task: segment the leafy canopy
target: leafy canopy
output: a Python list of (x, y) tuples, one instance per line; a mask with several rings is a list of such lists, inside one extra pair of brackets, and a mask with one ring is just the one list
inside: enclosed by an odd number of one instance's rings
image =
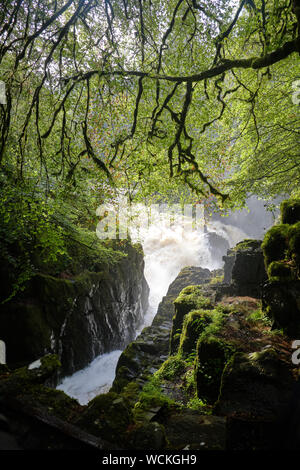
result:
[(84, 193), (87, 188), (104, 199), (113, 190), (120, 188), (132, 198), (149, 199), (155, 197), (190, 198), (193, 193), (197, 200), (210, 200), (214, 205), (241, 206), (250, 192), (266, 197), (295, 191), (298, 185), (299, 151), (299, 106), (292, 101), (293, 83), (300, 76), (299, 57), (300, 0), (253, 0), (204, 2), (195, 0), (50, 0), (3, 0), (0, 16), (0, 79), (6, 83), (6, 104), (0, 105), (0, 163), (5, 172), (10, 171), (19, 182), (34, 175), (38, 184), (44, 184), (46, 191), (52, 191), (63, 182), (71, 183)]

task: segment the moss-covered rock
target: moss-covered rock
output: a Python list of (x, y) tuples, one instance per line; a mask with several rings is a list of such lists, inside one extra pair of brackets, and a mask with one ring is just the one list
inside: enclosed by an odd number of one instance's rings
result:
[(202, 286), (186, 286), (181, 292), (174, 302), (175, 310), (175, 314), (173, 318), (173, 322), (170, 340), (170, 353), (173, 354), (177, 351), (180, 343), (180, 338), (183, 326), (185, 316), (192, 310), (199, 309), (212, 309), (213, 307), (212, 301), (208, 298), (202, 295)]
[[(113, 391), (120, 392), (130, 381), (136, 381), (142, 385), (148, 380), (148, 377), (157, 371), (168, 357), (170, 345), (170, 331), (172, 328), (172, 319), (174, 316), (174, 302), (184, 288), (188, 286), (192, 286), (188, 293), (192, 297), (194, 291), (200, 292), (199, 283), (202, 287), (208, 285), (211, 278), (211, 273), (209, 270), (191, 266), (181, 270), (179, 274), (169, 287), (167, 294), (162, 300), (159, 305), (157, 313), (153, 320), (152, 325), (143, 329), (142, 333), (124, 350), (119, 359), (116, 370), (116, 376), (112, 386)], [(204, 299), (207, 305), (211, 304), (210, 299)], [(194, 285), (199, 287), (195, 290)]]
[(245, 239), (238, 243), (237, 243), (233, 249), (236, 253), (238, 251), (255, 250), (261, 247), (261, 240), (251, 239)]
[(211, 404), (215, 403), (218, 398), (221, 381), (221, 379), (225, 365), (236, 350), (230, 343), (213, 335), (209, 335), (199, 339), (197, 346), (197, 352), (195, 368), (195, 378), (197, 386), (197, 396), (208, 403)]
[(128, 443), (130, 448), (137, 450), (160, 450), (165, 448), (167, 440), (165, 431), (164, 426), (156, 422), (150, 422), (148, 423), (140, 424), (133, 427), (128, 434)]
[(179, 349), (179, 353), (183, 355), (188, 355), (192, 353), (196, 348), (196, 344), (200, 335), (205, 329), (212, 321), (212, 317), (209, 311), (201, 310), (193, 310), (185, 315), (183, 323), (182, 331), (180, 337)]
[(131, 410), (130, 402), (124, 397), (112, 392), (97, 396), (92, 400), (91, 400), (85, 410), (75, 422), (75, 424), (92, 434), (103, 438), (114, 443), (124, 442), (126, 439), (126, 433), (129, 426), (133, 424), (133, 416)]
[(286, 334), (295, 336), (300, 330), (300, 295), (298, 282), (300, 278), (300, 199), (291, 199), (281, 202), (281, 213), (282, 223), (271, 228), (266, 234), (262, 245), (268, 274), (269, 282), (265, 283), (262, 294), (264, 310), (272, 321), (274, 328), (282, 329)]
[(230, 416), (241, 416), (265, 420), (277, 421), (286, 410), (291, 396), (293, 380), (292, 370), (288, 366), (278, 350), (274, 347), (266, 347), (261, 350), (249, 354), (241, 353), (237, 353), (233, 355), (226, 365), (223, 373), (219, 399), (214, 410), (219, 414)]
[(295, 223), (297, 224), (291, 225), (289, 232), (289, 257), (292, 263), (292, 265), (294, 269), (294, 273), (295, 277), (300, 278), (300, 222)]
[(264, 285), (262, 298), (263, 304), (263, 309), (272, 322), (272, 329), (282, 329), (285, 334), (292, 338), (298, 337), (300, 333), (300, 280), (280, 280), (272, 279)]
[(266, 234), (262, 243), (262, 246), (266, 268), (273, 261), (277, 261), (285, 259), (286, 254), (288, 249), (288, 237), (290, 226), (287, 224), (280, 224), (272, 227)]
[(291, 280), (295, 279), (295, 278), (292, 266), (287, 262), (285, 261), (274, 261), (270, 263), (270, 264), (267, 271), (269, 279), (276, 280), (285, 280), (283, 281)]
[(90, 363), (97, 355), (116, 349), (121, 349), (134, 338), (136, 329), (140, 324), (147, 307), (149, 289), (143, 274), (144, 264), (143, 255), (127, 242), (123, 249), (128, 255), (111, 266), (98, 263), (99, 272), (85, 271), (73, 276), (59, 277), (39, 273), (32, 277), (23, 293), (2, 306), (0, 316), (1, 339), (5, 341), (7, 348), (7, 363), (14, 367), (33, 361), (47, 352), (59, 354), (62, 365), (61, 376), (69, 375)]
[(298, 199), (289, 199), (282, 202), (280, 206), (281, 218), (283, 224), (295, 224), (295, 223), (300, 221), (300, 200)]
[(180, 355), (176, 355), (178, 356), (170, 356), (163, 364), (157, 372), (157, 377), (168, 380), (170, 380), (174, 379), (179, 376), (184, 372), (186, 368), (186, 364), (184, 360), (182, 359)]
[(249, 239), (245, 239), (237, 244), (234, 248), (228, 250), (227, 255), (223, 257), (224, 263), (224, 285), (219, 286), (218, 293), (219, 298), (223, 295), (247, 296), (259, 298), (260, 296), (262, 283), (266, 280), (267, 276), (264, 263), (264, 259), (261, 244), (261, 240)]

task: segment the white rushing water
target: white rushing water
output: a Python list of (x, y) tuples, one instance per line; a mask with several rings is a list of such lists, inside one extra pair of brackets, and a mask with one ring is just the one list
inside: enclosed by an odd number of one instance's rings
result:
[[(182, 219), (175, 221), (172, 225), (167, 214), (160, 214), (156, 212), (154, 219), (154, 223), (148, 227), (137, 230), (134, 224), (129, 228), (133, 241), (139, 240), (143, 246), (145, 258), (145, 276), (150, 288), (149, 308), (144, 317), (144, 323), (137, 332), (138, 335), (144, 326), (150, 325), (156, 312), (158, 305), (162, 298), (167, 292), (169, 286), (184, 266), (201, 266), (202, 268), (215, 269), (222, 267), (222, 262), (213, 260), (213, 252), (210, 248), (207, 236), (204, 232), (203, 227), (193, 230)], [(108, 391), (114, 379), (116, 367), (121, 351), (115, 351), (97, 357), (86, 368), (75, 373), (70, 377), (66, 377), (57, 388), (75, 398), (83, 405), (97, 395)], [(207, 224), (208, 231), (212, 231), (226, 240), (231, 247), (248, 236), (241, 229), (224, 224), (218, 220)]]

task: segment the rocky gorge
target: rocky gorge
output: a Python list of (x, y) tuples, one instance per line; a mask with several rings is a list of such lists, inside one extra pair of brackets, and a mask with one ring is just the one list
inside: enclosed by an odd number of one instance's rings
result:
[[(87, 284), (52, 280), (67, 290), (66, 299), (73, 293), (73, 299), (67, 309), (61, 304), (61, 310), (48, 307), (42, 311), (36, 299), (30, 304), (24, 294), (20, 318), (27, 317), (35, 304), (35, 314), (33, 323), (21, 322), (17, 344), (30, 334), (30, 328), (42, 326), (29, 348), (23, 340), (21, 351), (28, 350), (27, 357), (8, 356), (8, 363), (0, 368), (0, 411), (7, 426), (6, 435), (13, 446), (25, 449), (81, 449), (172, 450), (297, 450), (300, 446), (298, 365), (292, 362), (292, 342), (297, 339), (300, 324), (299, 257), (299, 201), (288, 201), (281, 206), (281, 222), (269, 230), (263, 240), (244, 240), (226, 252), (223, 269), (212, 271), (191, 265), (182, 269), (161, 301), (151, 326), (146, 327), (137, 338), (124, 330), (124, 322), (133, 316), (138, 324), (139, 312), (147, 305), (147, 287), (143, 278), (143, 257), (141, 252), (127, 245), (129, 255), (109, 278), (97, 273), (89, 273)], [(84, 406), (53, 387), (57, 374), (82, 367), (82, 356), (87, 362), (95, 353), (97, 343), (125, 347), (117, 366), (115, 379), (109, 392), (96, 397)], [(117, 313), (116, 298), (128, 317), (121, 316), (120, 327), (115, 329), (112, 312)], [(81, 340), (84, 345), (76, 360), (74, 352)], [(95, 318), (96, 309), (103, 312), (101, 325)], [(8, 332), (3, 338), (16, 349)], [(5, 325), (10, 311), (8, 307), (3, 316)], [(81, 333), (74, 347), (75, 330)], [(40, 361), (29, 366), (29, 362), (39, 357)], [(64, 349), (63, 340), (72, 347)], [(56, 300), (47, 290), (47, 298)], [(47, 334), (40, 335), (45, 326)], [(139, 268), (133, 271), (132, 262)], [(103, 325), (107, 325), (101, 336)]]

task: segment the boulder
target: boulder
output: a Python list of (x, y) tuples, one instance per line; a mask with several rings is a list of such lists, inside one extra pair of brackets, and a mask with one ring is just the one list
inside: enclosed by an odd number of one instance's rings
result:
[(264, 259), (260, 240), (250, 240), (244, 240), (239, 243), (232, 249), (228, 250), (227, 255), (223, 257), (224, 263), (224, 283), (229, 285), (224, 288), (220, 287), (220, 293), (239, 296), (247, 296), (259, 298), (261, 294), (262, 283), (267, 279), (267, 276), (264, 263)]

